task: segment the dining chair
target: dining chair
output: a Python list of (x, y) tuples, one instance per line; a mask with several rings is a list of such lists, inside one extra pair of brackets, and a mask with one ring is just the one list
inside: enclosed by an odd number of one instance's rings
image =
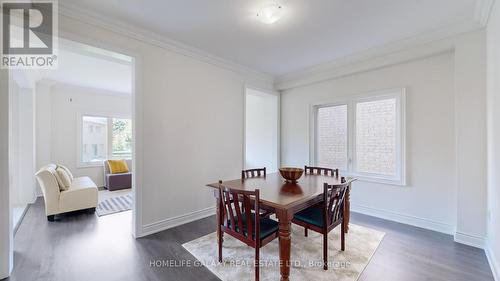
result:
[(345, 235), (344, 208), (345, 196), (349, 183), (333, 185), (328, 185), (328, 183), (324, 183), (323, 200), (323, 204), (310, 207), (295, 214), (292, 222), (305, 228), (305, 235), (307, 238), (307, 229), (310, 229), (319, 233), (323, 234), (323, 248), (324, 270), (328, 270), (328, 233), (339, 225), (341, 225), (341, 250), (345, 251)]
[[(262, 167), (264, 168), (260, 168), (252, 169), (242, 170), (241, 174), (241, 178), (244, 182), (245, 179), (254, 178), (259, 178), (266, 177), (266, 167)], [(274, 213), (272, 210), (269, 210), (261, 209), (261, 217), (268, 217)]]
[(219, 214), (217, 218), (218, 248), (218, 260), (222, 263), (222, 255), (223, 233), (228, 234), (255, 249), (255, 280), (259, 280), (259, 254), (260, 248), (264, 246), (271, 241), (278, 237), (278, 222), (268, 218), (261, 217), (260, 213), (252, 210), (259, 210), (259, 189), (252, 191), (248, 191), (232, 189), (223, 186), (222, 181), (219, 181), (219, 197), (217, 201), (219, 208)]
[(244, 180), (249, 178), (262, 177), (266, 177), (266, 167), (262, 168), (252, 169), (242, 170), (241, 177), (241, 179)]
[(334, 174), (337, 178), (339, 175), (339, 169), (334, 169), (322, 167), (304, 166), (304, 170), (305, 174), (312, 174), (321, 175), (321, 174), (325, 175), (334, 176)]

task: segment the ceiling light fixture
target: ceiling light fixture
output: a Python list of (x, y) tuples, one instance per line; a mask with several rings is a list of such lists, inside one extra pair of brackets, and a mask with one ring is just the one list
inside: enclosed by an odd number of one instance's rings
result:
[(258, 17), (260, 21), (266, 24), (271, 24), (281, 19), (284, 13), (284, 8), (283, 4), (282, 4), (277, 1), (273, 1), (271, 2), (266, 2), (262, 4), (257, 13), (257, 17)]

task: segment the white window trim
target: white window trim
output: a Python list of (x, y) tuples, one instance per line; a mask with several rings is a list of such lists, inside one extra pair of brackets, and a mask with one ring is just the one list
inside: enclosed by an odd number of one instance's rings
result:
[[(406, 88), (399, 88), (395, 89), (390, 89), (344, 97), (340, 97), (310, 104), (310, 120), (309, 141), (310, 145), (309, 150), (309, 165), (317, 165), (317, 113), (319, 108), (332, 106), (347, 105), (348, 109), (348, 129), (347, 170), (341, 171), (342, 174), (354, 177), (361, 181), (380, 183), (392, 185), (403, 186), (407, 186), (406, 155)], [(386, 177), (381, 175), (355, 172), (356, 156), (355, 146), (356, 136), (356, 103), (383, 99), (386, 98), (396, 98), (396, 113), (398, 117), (396, 122), (396, 126), (398, 130), (396, 143), (397, 155), (396, 175), (393, 177)]]
[(82, 146), (83, 142), (82, 137), (83, 116), (97, 117), (108, 118), (107, 135), (106, 134), (107, 141), (107, 159), (112, 159), (112, 141), (109, 140), (112, 135), (112, 126), (109, 126), (113, 118), (122, 119), (131, 119), (130, 115), (122, 114), (114, 114), (94, 112), (77, 112), (77, 150), (76, 148), (77, 155), (77, 168), (82, 168), (101, 167), (104, 165), (104, 161), (88, 162), (82, 162)]

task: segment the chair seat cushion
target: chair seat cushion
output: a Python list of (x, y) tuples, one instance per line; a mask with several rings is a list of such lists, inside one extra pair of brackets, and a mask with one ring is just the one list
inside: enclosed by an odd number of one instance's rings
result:
[(130, 173), (112, 174), (107, 174), (106, 177), (106, 188), (111, 191), (129, 188), (133, 187), (132, 186), (132, 173), (128, 172)]
[(73, 189), (90, 188), (97, 188), (96, 184), (95, 184), (91, 178), (87, 177), (77, 177), (79, 178), (74, 178), (69, 189)]
[(80, 177), (74, 179), (69, 189), (60, 193), (59, 202), (59, 208), (60, 212), (68, 212), (70, 211), (96, 207), (98, 202), (98, 190), (96, 184), (88, 177)]
[[(278, 224), (279, 223), (274, 220), (267, 218), (262, 218), (261, 216), (260, 221), (260, 238), (261, 240), (269, 236), (278, 231)], [(255, 237), (255, 214), (253, 213), (251, 214), (252, 224), (252, 237)], [(247, 219), (245, 214), (243, 212), (242, 217), (243, 217), (242, 222), (245, 233), (246, 233), (246, 229)], [(238, 227), (238, 223), (236, 220), (236, 227)], [(229, 220), (229, 224), (230, 226), (230, 222)]]
[(299, 220), (312, 225), (319, 227), (323, 227), (323, 223), (324, 219), (323, 209), (315, 207), (310, 207), (295, 214), (294, 217), (295, 220)]

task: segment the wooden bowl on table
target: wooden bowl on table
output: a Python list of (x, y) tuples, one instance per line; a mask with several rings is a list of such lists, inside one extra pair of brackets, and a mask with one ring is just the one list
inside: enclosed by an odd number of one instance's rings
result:
[(292, 183), (296, 183), (297, 181), (302, 175), (304, 171), (302, 168), (284, 167), (282, 168), (280, 168), (279, 171), (282, 177), (288, 182)]

